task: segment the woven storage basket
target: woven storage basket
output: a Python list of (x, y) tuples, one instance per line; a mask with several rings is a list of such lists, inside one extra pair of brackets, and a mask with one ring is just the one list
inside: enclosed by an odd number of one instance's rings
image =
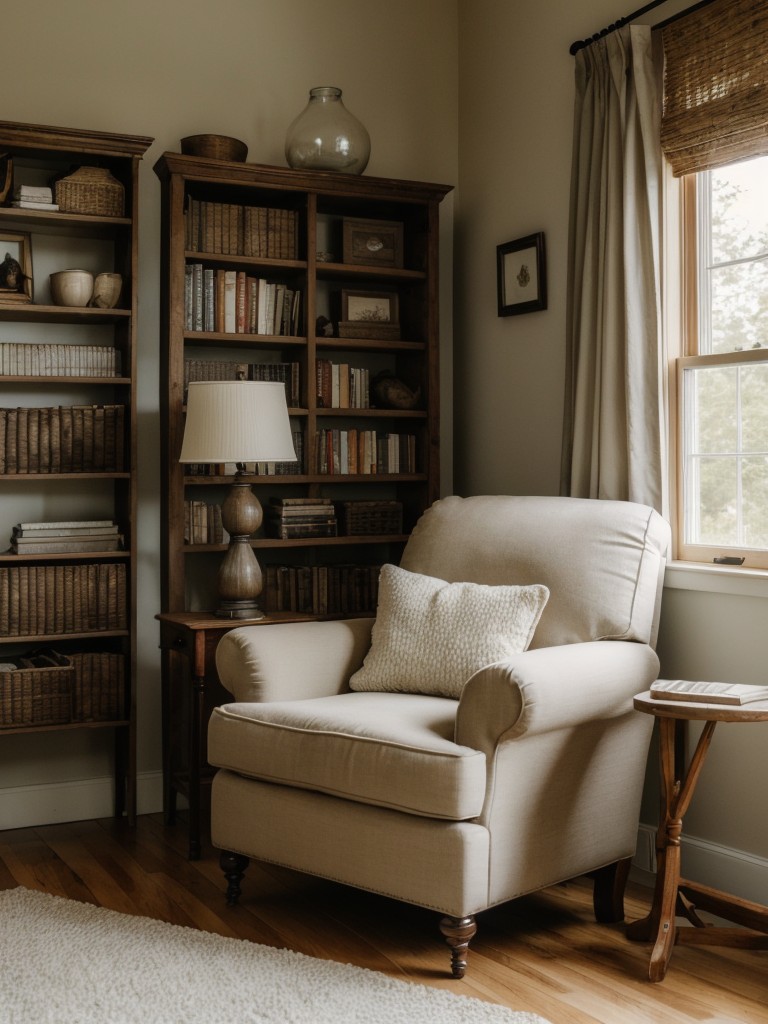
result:
[(400, 501), (379, 501), (346, 501), (336, 503), (337, 512), (341, 533), (346, 535), (402, 534), (403, 507)]
[(74, 669), (73, 696), (73, 721), (107, 721), (120, 720), (126, 718), (125, 695), (125, 659), (122, 654), (98, 651), (73, 653), (71, 657)]
[(55, 185), (55, 200), (61, 212), (120, 217), (124, 213), (124, 186), (105, 168), (82, 166), (68, 176), (57, 181)]
[(0, 672), (0, 728), (65, 724), (71, 720), (72, 696), (74, 672), (71, 660), (54, 652), (25, 656), (16, 656), (6, 659), (2, 664), (16, 666), (9, 670)]

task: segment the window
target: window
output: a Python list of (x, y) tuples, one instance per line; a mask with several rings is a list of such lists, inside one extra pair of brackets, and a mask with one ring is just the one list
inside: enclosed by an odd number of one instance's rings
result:
[(700, 561), (731, 559), (746, 566), (768, 568), (768, 157), (761, 157), (690, 175), (683, 190), (686, 246), (695, 256), (686, 266), (686, 355), (677, 361), (678, 408), (679, 526), (678, 558)]

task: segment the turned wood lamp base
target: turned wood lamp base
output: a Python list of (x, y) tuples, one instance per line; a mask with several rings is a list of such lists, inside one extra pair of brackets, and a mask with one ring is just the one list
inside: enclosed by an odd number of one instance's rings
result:
[(222, 525), (230, 536), (229, 546), (218, 573), (218, 583), (219, 605), (215, 613), (216, 617), (231, 620), (264, 618), (264, 613), (257, 604), (257, 599), (262, 591), (263, 583), (262, 572), (250, 543), (250, 538), (261, 525), (263, 518), (262, 508), (250, 485), (239, 478), (243, 474), (239, 471), (222, 506)]

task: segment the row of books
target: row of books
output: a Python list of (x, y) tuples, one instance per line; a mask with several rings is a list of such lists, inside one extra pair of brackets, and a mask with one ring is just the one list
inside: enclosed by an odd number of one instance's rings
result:
[(92, 563), (88, 564), (0, 566), (0, 636), (29, 636), (54, 635), (127, 629), (127, 603), (126, 566), (122, 563)]
[(83, 521), (20, 523), (13, 527), (10, 551), (16, 554), (85, 553), (123, 550), (124, 538), (118, 531), (118, 525), (110, 520), (90, 520)]
[(304, 566), (267, 565), (265, 575), (265, 609), (269, 612), (290, 611), (307, 614), (339, 614), (348, 615), (373, 613), (377, 603), (380, 565), (358, 565), (343, 564), (339, 565)]
[[(266, 462), (244, 462), (246, 476), (268, 476), (299, 475), (304, 473), (305, 460), (303, 431), (297, 430), (292, 432), (293, 443), (297, 458), (295, 462), (280, 461)], [(193, 464), (184, 465), (185, 476), (212, 477), (233, 477), (238, 469), (235, 463), (209, 463)]]
[(185, 397), (189, 382), (239, 380), (283, 382), (286, 386), (286, 399), (289, 407), (300, 407), (300, 364), (296, 362), (252, 363), (237, 362), (229, 360), (186, 359), (184, 385)]
[(192, 332), (243, 333), (276, 336), (295, 336), (299, 334), (301, 299), (301, 292), (284, 284), (249, 275), (242, 271), (207, 268), (200, 263), (192, 263), (185, 266), (185, 331)]
[(0, 473), (39, 474), (81, 472), (122, 472), (124, 467), (125, 405), (60, 406), (56, 407), (0, 409)]
[(229, 535), (222, 525), (221, 506), (217, 504), (212, 504), (197, 500), (185, 500), (184, 505), (184, 543), (189, 544), (221, 544), (229, 542)]
[(318, 359), (316, 365), (316, 399), (318, 408), (370, 408), (370, 371), (366, 368), (353, 367), (346, 363), (335, 363), (329, 360)]
[(317, 467), (320, 474), (342, 475), (411, 474), (416, 473), (416, 435), (392, 433), (380, 434), (373, 430), (343, 429), (320, 429), (317, 435)]
[(278, 259), (296, 259), (298, 250), (298, 216), (296, 210), (239, 205), (188, 198), (184, 221), (185, 235), (185, 248), (189, 251)]
[(42, 376), (111, 377), (119, 376), (121, 372), (120, 350), (108, 345), (46, 344), (0, 342), (0, 374), (7, 375)]
[(334, 537), (338, 531), (335, 507), (331, 498), (272, 498), (267, 508), (265, 524), (268, 536), (283, 539)]

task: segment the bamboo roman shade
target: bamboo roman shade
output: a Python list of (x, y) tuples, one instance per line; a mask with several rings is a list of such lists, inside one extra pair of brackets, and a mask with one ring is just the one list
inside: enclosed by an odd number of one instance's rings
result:
[(708, 169), (754, 156), (768, 154), (768, 0), (715, 0), (704, 8), (692, 11), (662, 28), (665, 63), (664, 78), (664, 101), (661, 138), (662, 146), (676, 176)]

